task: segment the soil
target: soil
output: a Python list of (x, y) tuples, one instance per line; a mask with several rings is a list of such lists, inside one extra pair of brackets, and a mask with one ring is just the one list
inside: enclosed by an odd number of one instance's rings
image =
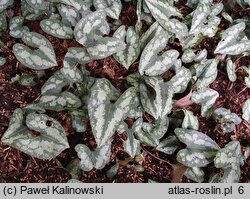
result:
[[(94, 149), (96, 145), (89, 123), (86, 133), (75, 133), (72, 128), (69, 115), (65, 112), (60, 113), (52, 112), (50, 114), (62, 124), (68, 134), (68, 140), (70, 144), (70, 148), (62, 152), (56, 159), (48, 160), (39, 160), (23, 153), (15, 149), (4, 145), (0, 141), (0, 182), (67, 182), (71, 177), (69, 172), (64, 168), (72, 161), (78, 157), (74, 149), (77, 144), (83, 143)], [(61, 40), (44, 33), (39, 27), (39, 22), (27, 22), (26, 24), (31, 30), (44, 35), (52, 44), (56, 52), (58, 67), (46, 70), (46, 75), (39, 79), (37, 83), (34, 87), (26, 87), (16, 83), (11, 83), (11, 79), (18, 74), (27, 73), (34, 73), (34, 71), (27, 68), (17, 61), (12, 52), (12, 46), (22, 40), (10, 38), (8, 31), (3, 34), (1, 39), (7, 43), (8, 48), (4, 48), (0, 51), (3, 56), (7, 58), (7, 63), (0, 68), (0, 139), (7, 128), (10, 118), (15, 108), (23, 108), (26, 104), (39, 101), (41, 87), (48, 78), (57, 70), (62, 67), (62, 62), (68, 47), (77, 46), (81, 46), (74, 40)], [(126, 133), (120, 134), (115, 133), (113, 137), (111, 161), (101, 170), (93, 170), (89, 172), (82, 172), (80, 180), (84, 182), (115, 182), (119, 183), (126, 182), (148, 182), (149, 179), (159, 182), (172, 182), (173, 178), (173, 170), (169, 163), (174, 164), (176, 163), (173, 157), (167, 155), (157, 151), (153, 147), (142, 146), (143, 156), (140, 161), (130, 160), (128, 155), (123, 148), (123, 143), (126, 138)], [(241, 67), (244, 66), (250, 66), (250, 57), (241, 57), (236, 61), (237, 69), (237, 80), (232, 83), (227, 78), (225, 66), (220, 64), (217, 79), (209, 86), (213, 89), (219, 92), (220, 96), (215, 103), (214, 108), (223, 107), (227, 108), (238, 115), (242, 117), (242, 106), (245, 100), (250, 98), (250, 92), (244, 83), (244, 79), (247, 75)], [(219, 124), (215, 122), (212, 118), (206, 119), (200, 116), (200, 106), (192, 104), (185, 108), (194, 113), (198, 117), (200, 126), (199, 130), (209, 136), (214, 140), (222, 147), (233, 139), (240, 141), (243, 150), (250, 145), (250, 125), (245, 121), (236, 126), (234, 133), (230, 134), (223, 133)], [(122, 92), (126, 90), (129, 86), (126, 78), (128, 75), (138, 71), (138, 60), (127, 70), (111, 56), (102, 60), (94, 61), (86, 65), (86, 69), (90, 71), (92, 77), (104, 77), (110, 80), (112, 84)], [(136, 19), (136, 10), (133, 4), (123, 2), (125, 6), (122, 11), (120, 19), (127, 26), (135, 25)], [(209, 58), (213, 57), (212, 53), (218, 42), (217, 38), (203, 40), (198, 48), (206, 48), (209, 53)], [(240, 182), (250, 182), (250, 161), (249, 158), (243, 167)], [(112, 178), (108, 178), (106, 173), (115, 163), (117, 159), (120, 161), (127, 161), (127, 164), (120, 164), (116, 175)], [(231, 13), (236, 19), (250, 12), (239, 7), (235, 6)], [(186, 1), (182, 0), (178, 2), (177, 6), (185, 16), (193, 10), (186, 6)], [(20, 15), (20, 8), (19, 1), (15, 1), (13, 9), (15, 15)], [(219, 28), (224, 29), (229, 25), (223, 19)], [(139, 171), (135, 169), (136, 164), (144, 167), (144, 171)], [(183, 176), (179, 182), (193, 182)], [(145, 115), (145, 119), (151, 120), (150, 116)]]

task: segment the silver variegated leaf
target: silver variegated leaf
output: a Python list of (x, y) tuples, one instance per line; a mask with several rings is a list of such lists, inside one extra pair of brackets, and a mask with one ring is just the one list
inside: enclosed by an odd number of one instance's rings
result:
[(160, 0), (145, 0), (146, 3), (149, 9), (153, 16), (159, 23), (163, 28), (172, 33), (176, 34), (177, 39), (178, 38), (182, 38), (188, 35), (188, 30), (187, 26), (183, 23), (176, 19), (170, 19), (171, 16), (177, 16), (181, 18), (182, 18), (182, 16), (178, 9), (175, 7), (171, 5), (166, 1)]
[(206, 49), (201, 50), (199, 53), (198, 53), (194, 59), (195, 62), (200, 62), (207, 59), (207, 55), (208, 53)]
[[(140, 144), (139, 140), (135, 139), (134, 137), (134, 133), (140, 131), (141, 129), (142, 124), (141, 121), (135, 121), (135, 122), (131, 128), (131, 129), (128, 130), (127, 133), (128, 138), (127, 139), (124, 143), (124, 150), (133, 158), (134, 158), (136, 154), (137, 154), (139, 150)], [(138, 120), (140, 120), (139, 118)]]
[(56, 111), (69, 110), (75, 109), (80, 107), (82, 103), (81, 104), (81, 100), (78, 97), (71, 93), (67, 91), (63, 91), (65, 92), (59, 94), (43, 95), (40, 99), (39, 103), (44, 109)]
[(22, 38), (23, 34), (24, 31), (28, 32), (29, 30), (30, 29), (26, 26), (22, 27), (24, 21), (24, 17), (18, 16), (14, 17), (10, 20), (9, 28), (10, 30), (9, 34), (13, 37), (16, 38)]
[(247, 99), (244, 103), (243, 108), (242, 106), (242, 111), (243, 113), (242, 118), (248, 122), (250, 125), (250, 99)]
[(34, 48), (38, 48), (35, 50), (33, 50), (26, 46), (22, 44), (15, 44), (13, 47), (13, 52), (18, 60), (23, 64), (28, 67), (32, 69), (38, 70), (42, 70), (50, 68), (54, 66), (57, 66), (57, 63), (55, 53), (53, 47), (49, 41), (42, 35), (34, 32), (24, 32), (22, 38), (23, 42), (30, 46)]
[(114, 37), (123, 41), (126, 39), (126, 45), (127, 43), (125, 50), (119, 52), (114, 55), (114, 58), (127, 69), (128, 69), (133, 62), (139, 57), (140, 53), (140, 40), (139, 35), (138, 35), (133, 27), (129, 27), (127, 31), (126, 32), (125, 27), (124, 25), (119, 28), (116, 31), (113, 36)]
[(149, 28), (141, 37), (141, 49), (144, 49), (149, 42), (161, 31), (163, 30), (163, 29), (157, 21), (153, 23)]
[(197, 87), (198, 88), (204, 88), (208, 86), (216, 79), (218, 72), (217, 66), (219, 62), (219, 60), (215, 58), (216, 59), (210, 59), (202, 63), (194, 65), (195, 70), (196, 74), (196, 78), (198, 78), (198, 79), (195, 84)]
[(185, 111), (184, 110), (185, 116), (182, 123), (182, 128), (185, 129), (189, 129), (198, 130), (199, 126), (198, 118), (196, 116), (195, 117), (191, 111), (186, 110)]
[[(145, 0), (146, 4), (148, 8), (151, 12), (153, 16), (160, 16), (158, 17), (162, 16), (161, 17), (163, 20), (165, 16), (165, 18), (170, 18), (172, 16), (176, 16), (182, 18), (182, 16), (179, 10), (168, 2), (163, 0)], [(160, 15), (165, 15), (163, 16)]]
[(184, 175), (188, 178), (192, 180), (200, 183), (204, 181), (204, 177), (205, 175), (203, 170), (201, 169), (203, 168), (195, 167), (190, 167), (192, 168), (188, 168), (185, 172)]
[(213, 118), (217, 121), (221, 123), (221, 127), (223, 131), (228, 133), (233, 131), (236, 125), (240, 124), (242, 120), (241, 119), (237, 114), (233, 113), (228, 109), (222, 108), (217, 108), (213, 113)]
[(92, 46), (98, 43), (97, 40), (99, 40), (104, 35), (108, 35), (110, 31), (109, 25), (108, 24), (106, 20), (106, 16), (105, 11), (99, 11), (101, 10), (88, 14), (88, 15), (83, 17), (76, 25), (74, 31), (74, 35), (76, 40), (81, 44), (87, 47), (90, 46)]
[(211, 5), (211, 3), (206, 2), (202, 1), (201, 3), (200, 1), (196, 9), (193, 14), (192, 25), (191, 24), (190, 34), (194, 34), (197, 35), (200, 33), (204, 36), (213, 37), (216, 33), (218, 29), (218, 25), (219, 25), (221, 20), (220, 18), (215, 15), (217, 15), (221, 12), (223, 8), (223, 4), (221, 3), (215, 4), (214, 6), (210, 7)]
[(71, 27), (66, 25), (59, 20), (57, 19), (45, 19), (40, 22), (40, 26), (43, 31), (55, 37), (62, 39), (72, 39), (73, 37), (73, 31)]
[(206, 21), (208, 16), (209, 16), (210, 12), (210, 6), (204, 2), (200, 2), (194, 12), (193, 15), (191, 28), (189, 33), (192, 34), (199, 34), (201, 32), (203, 23)]
[(196, 56), (193, 50), (192, 49), (188, 49), (184, 51), (182, 56), (181, 59), (184, 63), (190, 63), (194, 61), (194, 59)]
[(240, 38), (240, 34), (245, 30), (246, 26), (244, 22), (241, 22), (231, 27), (224, 31), (222, 35), (222, 39), (217, 46), (214, 52), (216, 54), (220, 54), (237, 55), (245, 52), (250, 50), (250, 40), (248, 40), (245, 36), (244, 38)]
[[(27, 115), (26, 120), (27, 127), (23, 125), (24, 119), (24, 115), (22, 109), (16, 109), (11, 118), (9, 127), (3, 136), (1, 141), (5, 144), (18, 149), (23, 152), (40, 159), (49, 159), (54, 158), (58, 155), (65, 149), (69, 147), (66, 135), (64, 130), (60, 123), (44, 114), (31, 113)], [(40, 134), (36, 136), (31, 134), (33, 133), (29, 129), (39, 132)]]
[(206, 117), (210, 108), (212, 107), (216, 100), (219, 96), (219, 93), (216, 91), (212, 89), (208, 88), (202, 88), (204, 89), (200, 89), (192, 94), (192, 101), (195, 103), (201, 104), (201, 115), (204, 117)]
[(172, 135), (173, 136), (168, 136), (168, 137), (162, 140), (156, 148), (157, 150), (169, 155), (172, 155), (177, 149), (180, 145), (180, 143), (176, 136)]
[(211, 9), (210, 15), (215, 16), (220, 14), (224, 7), (223, 3), (221, 2), (219, 3), (218, 3), (212, 6)]
[(184, 165), (188, 167), (204, 167), (208, 165), (208, 164), (212, 162), (217, 152), (213, 151), (198, 149), (191, 149), (187, 148), (179, 151), (177, 155), (177, 161)]
[(45, 0), (26, 0), (26, 1), (33, 9), (40, 10), (46, 10), (48, 8), (49, 2)]
[(44, 83), (41, 89), (41, 93), (44, 95), (51, 94), (57, 94), (61, 93), (62, 89), (66, 86), (70, 84), (69, 83), (63, 76), (61, 70), (59, 70)]
[(77, 11), (82, 12), (89, 12), (89, 8), (92, 4), (92, 1), (90, 0), (83, 0), (85, 1), (81, 0), (49, 0), (52, 2), (56, 3), (60, 3), (70, 6), (74, 7)]
[(221, 21), (220, 17), (215, 16), (211, 16), (211, 18), (210, 16), (206, 23), (207, 24), (203, 26), (201, 32), (202, 30), (202, 35), (205, 36), (210, 37), (210, 38), (214, 37), (218, 30), (218, 27)]
[(160, 140), (164, 135), (167, 131), (169, 125), (169, 121), (167, 117), (162, 118), (164, 119), (159, 119), (154, 122), (153, 124), (151, 123), (143, 123), (141, 118), (136, 121), (141, 122), (140, 124), (142, 124), (142, 130), (136, 131), (135, 134), (136, 136), (141, 142), (146, 144), (150, 146), (155, 146), (159, 145)]
[(181, 93), (185, 91), (189, 82), (190, 81), (192, 76), (190, 70), (184, 67), (181, 67), (177, 72), (176, 70), (176, 75), (172, 78), (171, 79), (169, 82), (167, 82), (175, 94), (176, 93)]
[(120, 13), (122, 8), (122, 4), (120, 0), (93, 0), (93, 4), (96, 10), (104, 10), (106, 12), (107, 16), (108, 16), (114, 19), (119, 19)]
[(217, 153), (215, 158), (214, 163), (217, 168), (228, 168), (236, 166), (238, 166), (243, 163), (243, 156), (241, 153), (241, 147), (239, 141), (231, 141), (222, 149)]
[(109, 139), (104, 145), (95, 149), (95, 151), (91, 151), (86, 145), (82, 144), (80, 144), (76, 145), (75, 149), (79, 158), (81, 159), (80, 166), (83, 171), (89, 171), (95, 168), (97, 169), (101, 169), (109, 162), (111, 154), (111, 142)]
[(111, 55), (122, 51), (126, 48), (126, 44), (122, 41), (116, 38), (112, 37), (104, 37), (99, 39), (97, 44), (92, 46), (87, 47), (87, 51), (92, 59), (102, 59), (107, 57)]
[(202, 38), (202, 35), (198, 34), (199, 35), (190, 35), (180, 40), (181, 44), (183, 48), (183, 50), (185, 50), (196, 46), (200, 44), (202, 40), (203, 36)]
[(82, 133), (86, 131), (87, 127), (86, 125), (88, 116), (86, 112), (81, 110), (75, 110), (70, 113), (72, 122), (72, 126), (76, 132), (78, 132)]
[(173, 95), (173, 91), (171, 87), (168, 83), (163, 82), (163, 80), (156, 77), (152, 77), (145, 79), (147, 84), (140, 84), (140, 90), (141, 102), (143, 109), (151, 115), (156, 119), (160, 118), (164, 118), (166, 116), (171, 112), (173, 100), (172, 101)]
[(230, 168), (224, 169), (224, 173), (219, 182), (222, 183), (235, 183), (239, 182), (241, 174), (241, 170), (239, 166), (238, 167), (232, 168)]
[(166, 51), (160, 55), (158, 55), (164, 48), (165, 47), (167, 43), (169, 38), (169, 34), (166, 31), (162, 30), (158, 32), (158, 33), (147, 45), (144, 49), (141, 56), (139, 66), (139, 71), (141, 75), (155, 76), (163, 74), (165, 72), (173, 66), (179, 55), (179, 52), (175, 50), (170, 50)]
[(112, 90), (115, 90), (109, 81), (105, 79), (98, 79), (95, 83), (91, 89), (91, 92), (88, 107), (88, 111), (91, 125), (94, 136), (98, 146), (103, 146), (109, 140), (120, 123), (126, 118), (128, 113), (131, 108), (132, 103), (136, 95), (136, 88), (130, 88), (127, 90), (117, 99), (115, 103), (110, 102), (113, 97), (113, 94)]
[(69, 48), (68, 51), (65, 56), (63, 63), (63, 67), (61, 71), (64, 77), (68, 82), (72, 83), (77, 82), (81, 82), (83, 78), (83, 75), (81, 71), (77, 67), (78, 64), (85, 64), (91, 61), (92, 59), (87, 51), (87, 49), (86, 48), (82, 48), (72, 47), (73, 48)]
[(205, 134), (195, 130), (185, 129), (180, 128), (176, 128), (175, 131), (176, 136), (177, 136), (180, 141), (187, 145), (188, 148), (197, 149), (208, 150), (212, 151), (213, 150), (215, 151), (220, 149), (216, 142), (213, 141), (210, 137)]
[(12, 5), (14, 1), (12, 0), (1, 0), (0, 3), (0, 12), (1, 14), (3, 10), (4, 11), (7, 7)]
[(62, 18), (62, 22), (65, 24), (69, 25), (70, 26), (75, 26), (80, 19), (80, 14), (74, 7), (62, 4), (57, 4), (57, 8)]

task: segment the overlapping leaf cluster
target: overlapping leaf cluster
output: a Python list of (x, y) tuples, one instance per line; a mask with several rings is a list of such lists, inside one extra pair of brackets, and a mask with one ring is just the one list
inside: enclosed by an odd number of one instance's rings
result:
[[(12, 5), (13, 1), (2, 0), (0, 4), (0, 34), (8, 29), (11, 37), (21, 39), (23, 43), (16, 43), (13, 47), (13, 52), (19, 62), (32, 69), (36, 70), (38, 77), (43, 74), (43, 70), (57, 66), (56, 56), (52, 45), (46, 37), (36, 32), (31, 32), (27, 26), (23, 26), (25, 21), (39, 20), (41, 29), (46, 33), (61, 39), (75, 39), (82, 47), (68, 47), (63, 63), (63, 67), (51, 76), (43, 86), (41, 90), (42, 95), (38, 103), (32, 103), (21, 109), (17, 109), (12, 116), (9, 127), (2, 138), (2, 142), (35, 157), (43, 159), (54, 158), (65, 149), (69, 147), (66, 135), (61, 124), (54, 119), (46, 115), (46, 111), (66, 111), (70, 114), (75, 132), (84, 133), (86, 129), (86, 124), (89, 119), (97, 147), (93, 152), (84, 144), (80, 144), (75, 147), (81, 162), (77, 162), (82, 170), (102, 169), (110, 161), (112, 138), (115, 132), (121, 133), (126, 131), (127, 139), (124, 143), (124, 150), (133, 158), (141, 154), (140, 145), (145, 144), (155, 148), (159, 151), (171, 155), (187, 168), (185, 175), (195, 181), (202, 182), (205, 175), (202, 168), (213, 162), (215, 167), (224, 169), (223, 177), (218, 173), (210, 176), (210, 182), (238, 182), (240, 177), (240, 166), (243, 162), (239, 141), (232, 141), (221, 149), (207, 134), (198, 131), (199, 125), (197, 117), (190, 111), (184, 109), (176, 111), (177, 94), (191, 93), (190, 103), (201, 104), (201, 117), (212, 117), (220, 123), (224, 132), (232, 132), (237, 124), (242, 122), (241, 117), (222, 107), (214, 110), (213, 106), (220, 93), (208, 87), (216, 79), (218, 71), (218, 65), (223, 63), (227, 66), (228, 77), (231, 82), (236, 80), (234, 56), (247, 56), (250, 50), (250, 41), (244, 31), (246, 27), (245, 22), (232, 21), (224, 10), (223, 3), (215, 3), (211, 0), (199, 1), (188, 1), (188, 6), (193, 8), (193, 12), (184, 17), (175, 5), (176, 1), (156, 0), (144, 0), (132, 1), (137, 8), (137, 22), (135, 27), (122, 25), (116, 26), (122, 23), (119, 19), (123, 3), (119, 0), (48, 0), (21, 0), (22, 16), (16, 16), (8, 20), (5, 13), (7, 8)], [(126, 78), (130, 86), (123, 94), (106, 79), (91, 77), (84, 66), (94, 60), (103, 59), (112, 55), (118, 63), (127, 69), (138, 61), (138, 73), (131, 74)], [(212, 56), (208, 56), (208, 50), (196, 48), (204, 38), (220, 37), (220, 40)], [(250, 104), (248, 99), (242, 108), (243, 112), (242, 118), (250, 123)], [(221, 15), (232, 23), (226, 30), (218, 32), (221, 19)], [(31, 86), (27, 81), (27, 77), (16, 77), (16, 81)], [(148, 122), (143, 119), (144, 114), (149, 114), (154, 118), (152, 122)], [(176, 38), (181, 49), (180, 51), (171, 47)], [(126, 118), (133, 119), (134, 123), (130, 129), (126, 122)], [(4, 64), (6, 60), (0, 56), (0, 65)], [(178, 111), (183, 113), (180, 118), (175, 116)], [(247, 76), (244, 80), (249, 88), (249, 81)], [(39, 135), (34, 135), (31, 130), (39, 132)], [(181, 150), (182, 143), (187, 147)], [(168, 130), (174, 127), (174, 133)], [(249, 74), (249, 67), (244, 68)], [(65, 91), (64, 87), (73, 88)], [(222, 58), (227, 55), (227, 60)]]

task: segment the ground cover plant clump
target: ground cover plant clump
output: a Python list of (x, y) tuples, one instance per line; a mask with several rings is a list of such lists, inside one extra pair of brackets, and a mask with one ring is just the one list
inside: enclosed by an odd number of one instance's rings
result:
[(0, 131), (0, 182), (202, 182), (249, 182), (250, 176), (250, 95), (249, 91), (250, 85), (250, 1), (246, 0), (229, 1), (221, 0), (85, 0), (0, 0)]

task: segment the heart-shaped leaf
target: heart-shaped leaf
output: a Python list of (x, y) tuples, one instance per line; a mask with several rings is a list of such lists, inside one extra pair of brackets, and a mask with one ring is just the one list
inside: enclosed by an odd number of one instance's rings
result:
[(40, 99), (39, 103), (44, 109), (56, 111), (69, 110), (75, 109), (80, 107), (81, 105), (81, 101), (78, 97), (71, 93), (66, 91), (63, 91), (65, 92), (59, 94), (43, 95)]
[(88, 107), (88, 111), (91, 125), (94, 136), (98, 146), (104, 145), (111, 137), (115, 131), (116, 127), (126, 118), (128, 113), (131, 108), (132, 103), (136, 95), (136, 91), (134, 88), (130, 88), (123, 93), (116, 101), (115, 103), (111, 103), (115, 89), (108, 80), (104, 79), (98, 79), (95, 83), (91, 89), (91, 92)]
[(222, 39), (217, 46), (217, 47), (214, 52), (216, 54), (223, 54), (234, 55), (238, 55), (242, 53), (250, 50), (250, 40), (248, 40), (245, 36), (244, 38), (240, 38), (240, 34), (245, 30), (246, 26), (244, 22), (241, 22), (231, 27), (224, 31), (222, 35)]
[(39, 48), (35, 50), (32, 50), (28, 47), (22, 44), (15, 44), (13, 47), (13, 52), (18, 60), (23, 64), (32, 69), (38, 70), (42, 70), (50, 68), (54, 66), (57, 66), (56, 58), (54, 50), (51, 44), (43, 35), (33, 32), (24, 32), (22, 38), (23, 42), (27, 44), (34, 48)]
[(62, 89), (66, 86), (70, 84), (69, 83), (63, 76), (61, 70), (59, 70), (44, 83), (41, 89), (41, 93), (44, 95), (51, 94), (57, 94), (61, 93)]
[(168, 117), (164, 117), (163, 119), (160, 118), (155, 121), (154, 123), (144, 123), (142, 122), (142, 118), (138, 119), (138, 123), (139, 121), (141, 125), (142, 123), (142, 130), (139, 130), (135, 132), (136, 136), (141, 142), (146, 144), (150, 146), (155, 146), (159, 145), (160, 140), (164, 135), (167, 132), (169, 124), (169, 120)]
[(81, 44), (87, 47), (95, 45), (100, 38), (102, 38), (103, 35), (108, 35), (110, 31), (109, 25), (108, 24), (106, 20), (106, 16), (105, 11), (103, 11), (99, 10), (89, 14), (89, 15), (83, 17), (76, 25), (74, 31), (74, 35), (77, 41)]
[(219, 60), (217, 59), (210, 59), (202, 63), (201, 63), (194, 65), (195, 70), (196, 74), (196, 76), (194, 77), (198, 78), (195, 84), (197, 87), (198, 88), (204, 88), (208, 86), (216, 79), (218, 71), (217, 68), (217, 64), (218, 66)]
[(200, 89), (192, 94), (192, 101), (195, 103), (201, 104), (201, 115), (204, 117), (206, 117), (210, 108), (212, 107), (216, 100), (219, 96), (219, 93), (216, 91), (212, 89), (208, 88), (202, 88), (204, 89)]
[(226, 168), (230, 167), (239, 166), (242, 162), (243, 161), (243, 157), (241, 153), (241, 147), (239, 141), (231, 141), (222, 149), (216, 154), (216, 159), (215, 157), (214, 163), (217, 169), (218, 168)]
[(207, 3), (203, 2), (200, 2), (194, 12), (193, 15), (191, 28), (189, 33), (192, 34), (199, 34), (201, 31), (203, 23), (204, 23), (209, 15), (210, 11), (210, 7)]
[(91, 151), (86, 145), (82, 144), (80, 144), (76, 145), (75, 149), (79, 158), (81, 159), (80, 166), (83, 171), (89, 171), (93, 169), (93, 168), (100, 169), (104, 168), (104, 167), (109, 161), (111, 153), (111, 141), (109, 140), (102, 146), (95, 149), (95, 151)]
[(215, 151), (220, 149), (216, 142), (215, 142), (209, 137), (203, 133), (200, 132), (195, 130), (185, 129), (180, 128), (176, 128), (175, 131), (176, 136), (177, 136), (180, 141), (187, 145), (188, 148), (196, 149), (209, 150), (215, 150)]
[(124, 25), (119, 28), (116, 31), (113, 36), (114, 37), (123, 41), (126, 39), (126, 45), (127, 43), (125, 50), (119, 52), (114, 55), (114, 58), (127, 69), (128, 69), (133, 62), (137, 59), (140, 53), (140, 40), (139, 35), (138, 35), (133, 27), (129, 27), (127, 31), (126, 32), (125, 27)]
[(177, 155), (177, 161), (186, 166), (191, 167), (204, 167), (208, 165), (208, 164), (212, 162), (216, 154), (216, 152), (215, 151), (211, 151), (198, 149), (191, 149), (187, 148), (179, 151)]
[(72, 127), (76, 130), (74, 131), (79, 132), (81, 133), (86, 131), (87, 127), (88, 116), (86, 112), (81, 110), (75, 110), (70, 113), (72, 122)]
[(30, 29), (26, 26), (22, 27), (24, 21), (24, 17), (18, 16), (14, 17), (10, 20), (9, 28), (10, 30), (10, 35), (15, 38), (22, 38), (23, 34), (23, 32), (28, 32), (29, 30)]
[(75, 26), (77, 23), (81, 18), (80, 14), (74, 7), (62, 4), (57, 4), (57, 8), (62, 18), (62, 22), (65, 24), (66, 24), (70, 26)]
[(200, 62), (207, 59), (207, 55), (208, 53), (206, 49), (201, 50), (199, 53), (198, 53), (194, 59), (195, 62)]
[(163, 30), (161, 30), (147, 45), (144, 49), (142, 53), (139, 65), (139, 71), (141, 75), (145, 74), (151, 76), (156, 76), (164, 73), (165, 72), (174, 65), (174, 63), (177, 59), (179, 55), (178, 51), (174, 50), (169, 50), (165, 52), (158, 56), (158, 53), (164, 49), (168, 41), (169, 36), (167, 32)]
[(146, 78), (145, 81), (146, 84), (140, 84), (140, 93), (141, 103), (144, 110), (151, 115), (156, 119), (160, 118), (164, 118), (168, 114), (171, 112), (173, 100), (172, 101), (173, 95), (173, 91), (171, 87), (168, 83), (163, 82), (163, 80), (156, 77), (149, 77), (151, 78)]
[(168, 136), (168, 137), (162, 140), (156, 148), (157, 150), (169, 155), (172, 155), (177, 149), (180, 145), (180, 143), (176, 136), (172, 135), (173, 136)]
[(185, 115), (185, 116), (183, 120), (182, 127), (184, 129), (189, 129), (198, 130), (199, 126), (198, 118), (196, 116), (195, 117), (191, 111), (186, 110), (184, 111)]
[(234, 113), (231, 113), (231, 111), (227, 109), (223, 108), (217, 108), (213, 113), (213, 118), (216, 120), (221, 123), (221, 127), (223, 131), (228, 133), (233, 131), (236, 125), (240, 124), (242, 120), (241, 119), (241, 118)]
[(168, 83), (169, 85), (172, 89), (174, 93), (183, 93), (186, 89), (188, 84), (191, 79), (192, 76), (190, 70), (184, 67), (181, 67), (177, 72), (176, 70), (176, 75), (172, 78), (171, 79)]
[(182, 18), (182, 16), (178, 9), (175, 7), (171, 5), (166, 1), (162, 0), (145, 0), (146, 3), (150, 11), (153, 16), (159, 23), (163, 28), (172, 33), (176, 34), (177, 39), (178, 38), (182, 38), (188, 35), (188, 30), (187, 26), (183, 23), (176, 19), (170, 19), (171, 16), (177, 16), (181, 18)]
[(122, 51), (126, 48), (126, 44), (122, 41), (116, 38), (112, 37), (104, 37), (99, 39), (97, 44), (92, 46), (87, 47), (87, 51), (92, 59), (102, 59), (107, 57), (118, 52)]
[(196, 56), (193, 50), (192, 49), (188, 49), (184, 51), (182, 57), (181, 58), (184, 63), (189, 63), (193, 62), (193, 61)]
[(230, 183), (239, 182), (240, 177), (241, 173), (240, 166), (244, 164), (243, 158), (244, 159), (242, 154), (241, 151), (241, 147), (239, 142), (237, 141), (231, 141), (222, 149), (217, 153), (215, 159), (214, 158), (214, 163), (217, 168), (223, 168), (224, 172), (224, 173), (221, 179), (220, 178), (220, 182), (225, 183)]
[(140, 131), (141, 129), (141, 121), (135, 121), (135, 122), (131, 128), (127, 132), (128, 139), (125, 141), (123, 147), (124, 145), (124, 149), (133, 159), (138, 152), (140, 147), (140, 142), (136, 139), (134, 137), (134, 133)]
[(93, 4), (96, 10), (104, 10), (108, 16), (114, 19), (119, 19), (119, 16), (122, 8), (122, 4), (120, 0), (93, 0)]
[[(42, 114), (31, 113), (27, 115), (26, 120), (27, 127), (23, 125), (24, 119), (24, 115), (22, 109), (16, 109), (10, 121), (9, 127), (2, 137), (2, 141), (3, 143), (18, 149), (23, 152), (35, 157), (42, 159), (49, 159), (54, 158), (58, 155), (65, 149), (69, 147), (66, 135), (62, 126), (55, 119), (51, 118), (46, 115)], [(29, 129), (39, 132), (40, 134), (36, 136), (32, 135), (32, 133)]]
[(57, 37), (63, 39), (72, 39), (73, 37), (73, 31), (71, 27), (67, 26), (59, 20), (57, 19), (45, 19), (40, 22), (40, 26), (43, 31), (55, 37)]
[(141, 40), (141, 49), (144, 49), (149, 42), (157, 35), (159, 34), (159, 32), (163, 30), (163, 29), (157, 21), (153, 23), (146, 32), (142, 35)]

